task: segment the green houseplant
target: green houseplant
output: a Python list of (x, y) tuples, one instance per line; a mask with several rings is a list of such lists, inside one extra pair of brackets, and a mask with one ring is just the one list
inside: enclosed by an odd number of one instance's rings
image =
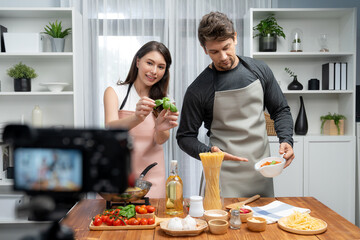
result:
[(64, 50), (65, 39), (64, 38), (70, 34), (71, 34), (71, 28), (67, 28), (63, 30), (62, 23), (60, 20), (58, 23), (57, 19), (56, 21), (52, 23), (50, 21), (48, 26), (47, 24), (44, 28), (45, 32), (44, 33), (52, 37), (51, 39), (54, 53), (55, 52), (63, 52)]
[[(333, 113), (335, 114), (331, 114), (330, 112), (326, 115), (324, 115), (320, 117), (321, 123), (321, 133), (324, 133), (324, 128), (326, 128), (326, 133), (330, 135), (343, 135), (344, 127), (344, 120), (346, 120), (346, 118), (344, 115)], [(333, 132), (334, 127), (335, 126), (337, 131)]]
[(14, 79), (14, 91), (31, 91), (31, 79), (35, 78), (38, 76), (33, 68), (30, 67), (26, 65), (21, 62), (19, 62), (19, 63), (8, 69), (7, 70), (7, 75)]
[(252, 37), (259, 37), (259, 51), (270, 52), (275, 52), (277, 48), (277, 37), (282, 37), (285, 39), (286, 37), (281, 26), (279, 26), (276, 19), (274, 14), (272, 14), (267, 17), (259, 22), (256, 26), (253, 27), (253, 30), (258, 32)]

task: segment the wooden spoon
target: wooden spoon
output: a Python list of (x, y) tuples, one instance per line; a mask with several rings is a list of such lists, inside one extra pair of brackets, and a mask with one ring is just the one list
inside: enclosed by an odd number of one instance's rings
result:
[(227, 205), (226, 208), (227, 209), (237, 209), (239, 207), (243, 207), (244, 205), (254, 201), (260, 198), (260, 195), (255, 195), (250, 198), (249, 198), (244, 201), (239, 202)]

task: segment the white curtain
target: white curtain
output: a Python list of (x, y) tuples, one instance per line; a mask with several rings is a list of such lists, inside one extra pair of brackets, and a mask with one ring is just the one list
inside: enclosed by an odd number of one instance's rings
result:
[[(271, 8), (271, 0), (90, 0), (81, 2), (84, 22), (84, 55), (86, 70), (84, 74), (86, 80), (85, 89), (86, 97), (85, 101), (86, 117), (85, 121), (87, 127), (98, 127), (104, 125), (103, 94), (106, 87), (120, 79), (125, 79), (133, 57), (138, 48), (146, 42), (152, 40), (161, 41), (168, 47), (172, 55), (173, 63), (170, 69), (171, 75), (169, 94), (176, 102), (177, 107), (181, 110), (183, 97), (188, 86), (211, 61), (200, 46), (197, 36), (197, 28), (202, 16), (212, 11), (219, 11), (225, 13), (234, 23), (238, 36), (237, 54), (242, 55), (243, 37), (243, 16), (249, 8)], [(201, 162), (190, 157), (179, 149), (176, 140), (176, 128), (171, 131), (170, 139), (164, 144), (166, 165), (170, 160), (175, 159), (179, 161), (179, 169), (184, 185), (184, 197), (199, 195), (199, 186), (202, 169)], [(201, 128), (199, 135), (201, 141), (208, 142), (205, 129)]]

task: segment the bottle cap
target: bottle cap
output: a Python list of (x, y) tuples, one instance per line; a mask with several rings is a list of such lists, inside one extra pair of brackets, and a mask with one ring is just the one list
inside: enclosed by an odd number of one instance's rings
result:
[(232, 210), (231, 213), (232, 216), (238, 216), (240, 214), (239, 210)]
[(203, 199), (203, 197), (201, 196), (191, 196), (190, 199), (190, 201), (197, 201), (195, 202), (199, 201), (202, 201)]

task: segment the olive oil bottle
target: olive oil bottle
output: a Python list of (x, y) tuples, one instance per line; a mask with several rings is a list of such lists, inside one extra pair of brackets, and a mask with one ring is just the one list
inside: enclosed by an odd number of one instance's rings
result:
[(183, 184), (182, 179), (178, 176), (177, 160), (172, 160), (170, 164), (170, 175), (166, 182), (166, 208), (165, 213), (171, 215), (175, 215), (183, 213)]

